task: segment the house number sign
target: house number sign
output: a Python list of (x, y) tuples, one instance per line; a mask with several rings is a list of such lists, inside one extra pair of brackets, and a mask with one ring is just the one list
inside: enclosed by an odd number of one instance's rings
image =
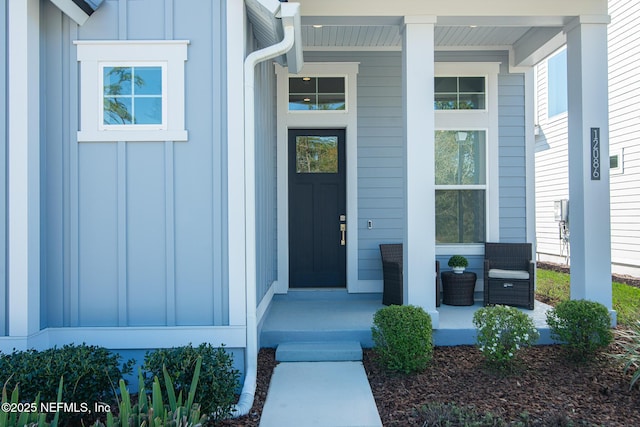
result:
[(600, 180), (601, 170), (600, 147), (600, 128), (591, 128), (590, 134), (591, 148), (591, 180)]

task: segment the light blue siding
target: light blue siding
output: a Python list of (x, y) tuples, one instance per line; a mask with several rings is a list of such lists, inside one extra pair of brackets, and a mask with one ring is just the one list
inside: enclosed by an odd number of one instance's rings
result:
[[(305, 52), (306, 62), (350, 61), (360, 63), (358, 78), (358, 191), (359, 280), (381, 279), (382, 274), (378, 244), (383, 243), (399, 242), (403, 240), (404, 221), (404, 164), (402, 104), (402, 73), (400, 52)], [(505, 52), (490, 51), (486, 52), (436, 52), (436, 60), (446, 62), (502, 62), (502, 66), (498, 81), (499, 100), (500, 228), (500, 240), (505, 241), (525, 241), (526, 232), (525, 223), (525, 167), (526, 163), (524, 143), (524, 77), (519, 74), (508, 74), (508, 58)], [(470, 270), (482, 275), (482, 257), (470, 257)], [(373, 229), (367, 229), (367, 220), (373, 220)], [(446, 269), (447, 256), (441, 259), (442, 267)]]
[(499, 93), (499, 174), (500, 198), (499, 202), (500, 228), (500, 242), (526, 242), (526, 177), (525, 122), (525, 99), (524, 76), (520, 74), (500, 74), (498, 79)]
[[(176, 326), (227, 325), (229, 316), (226, 262), (226, 133), (222, 126), (226, 123), (224, 88), (225, 26), (224, 5), (206, 0), (192, 0), (189, 7), (178, 7), (176, 0), (105, 1), (85, 25), (78, 27), (49, 2), (43, 2), (42, 70), (43, 102), (43, 260), (42, 264), (43, 326)], [(76, 139), (79, 111), (78, 68), (73, 40), (173, 39), (190, 41), (185, 69), (185, 118), (189, 141), (78, 143)]]
[(277, 277), (277, 183), (276, 179), (277, 169), (277, 121), (276, 112), (277, 108), (275, 67), (269, 60), (257, 65), (256, 76), (256, 101), (255, 105), (256, 121), (255, 132), (256, 156), (256, 229), (257, 261), (256, 281), (257, 303), (259, 303)]
[[(6, 188), (7, 160), (6, 156), (7, 148), (7, 112), (5, 108), (0, 115), (0, 336), (7, 335), (7, 302), (6, 298), (7, 286), (7, 221), (7, 199)], [(7, 39), (6, 0), (0, 0), (0, 92), (0, 105), (7, 105), (6, 47)]]
[[(359, 62), (357, 93), (358, 111), (358, 216), (357, 220), (359, 252), (358, 257), (359, 269), (358, 276), (360, 280), (381, 279), (380, 255), (378, 247), (379, 243), (392, 243), (402, 241), (404, 226), (404, 166), (402, 102), (402, 65), (400, 52), (337, 52), (331, 53), (305, 52), (305, 60), (309, 62), (330, 61)], [(367, 227), (367, 220), (373, 221), (373, 227), (370, 231)]]

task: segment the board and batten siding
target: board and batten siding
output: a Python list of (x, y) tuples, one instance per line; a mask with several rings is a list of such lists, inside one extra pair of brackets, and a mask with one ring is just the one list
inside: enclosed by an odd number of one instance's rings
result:
[[(609, 133), (610, 154), (621, 154), (622, 171), (611, 173), (610, 182), (612, 272), (640, 276), (640, 217), (636, 214), (640, 208), (640, 146), (640, 109), (636, 101), (640, 96), (640, 71), (636, 65), (640, 55), (640, 36), (636, 30), (640, 22), (640, 3), (621, 0), (609, 0), (609, 11), (611, 21), (608, 31), (609, 89)], [(558, 225), (554, 218), (553, 201), (568, 198), (567, 114), (562, 114), (549, 119), (547, 104), (547, 62), (543, 61), (537, 67), (537, 104), (536, 123), (541, 128), (536, 140), (536, 222), (539, 259), (566, 263), (567, 250), (562, 251)]]
[[(7, 315), (8, 311), (7, 302), (7, 247), (8, 243), (7, 238), (7, 165), (7, 118), (8, 112), (5, 107), (0, 115), (0, 336), (7, 335)], [(6, 0), (0, 0), (0, 94), (0, 105), (6, 106), (7, 104), (7, 33), (7, 4)]]
[[(88, 326), (215, 326), (228, 324), (228, 293), (226, 271), (226, 177), (224, 72), (225, 17), (222, 3), (199, 0), (189, 2), (189, 7), (179, 7), (177, 0), (106, 1), (85, 25), (78, 27), (49, 2), (42, 3), (42, 173), (43, 178), (42, 199), (42, 319), (43, 327)], [(190, 41), (185, 69), (185, 120), (190, 139), (185, 142), (76, 142), (80, 111), (78, 82), (81, 78), (73, 40), (124, 40), (128, 39), (173, 39)]]
[[(358, 219), (358, 258), (359, 266), (358, 279), (363, 280), (382, 280), (382, 270), (379, 249), (379, 243), (396, 243), (402, 241), (404, 232), (404, 166), (402, 94), (402, 52), (325, 52), (311, 51), (305, 53), (305, 62), (359, 62), (358, 85)], [(526, 168), (524, 98), (524, 77), (520, 74), (509, 74), (506, 66), (508, 58), (505, 52), (436, 52), (436, 60), (447, 62), (465, 61), (470, 62), (503, 62), (498, 80), (499, 105), (500, 223), (500, 240), (507, 242), (526, 242)], [(469, 256), (470, 271), (482, 272), (482, 256)], [(438, 256), (444, 269), (449, 256)], [(425, 221), (433, 217), (425, 213)], [(369, 219), (374, 226), (368, 230)]]

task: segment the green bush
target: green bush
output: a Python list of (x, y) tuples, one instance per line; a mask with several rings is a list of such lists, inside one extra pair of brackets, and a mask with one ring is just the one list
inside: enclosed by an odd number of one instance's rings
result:
[(8, 390), (13, 388), (19, 383), (21, 401), (33, 402), (39, 393), (41, 402), (55, 402), (60, 379), (64, 378), (62, 397), (64, 402), (83, 402), (88, 403), (112, 401), (114, 387), (122, 376), (131, 373), (134, 360), (129, 360), (120, 367), (120, 356), (103, 347), (83, 345), (66, 345), (61, 348), (54, 347), (40, 352), (35, 350), (15, 351), (10, 354), (0, 354), (0, 373), (5, 376), (4, 380)]
[(372, 331), (375, 352), (384, 366), (390, 370), (408, 373), (424, 370), (431, 360), (433, 354), (432, 331), (432, 324), (430, 315), (421, 308), (409, 305), (401, 306), (394, 305), (380, 309), (375, 313)]
[[(145, 385), (148, 389), (152, 389), (154, 377), (163, 378), (163, 365), (172, 379), (177, 393), (187, 394), (194, 374), (198, 358), (202, 357), (202, 366), (198, 388), (195, 395), (195, 401), (200, 402), (202, 413), (208, 415), (214, 421), (219, 421), (229, 416), (236, 399), (235, 393), (239, 386), (240, 372), (233, 368), (233, 356), (222, 347), (218, 348), (213, 347), (209, 344), (204, 343), (197, 347), (191, 345), (147, 352), (144, 360), (143, 369), (146, 373), (145, 378)], [(163, 392), (163, 399), (167, 399), (166, 392)]]
[(613, 356), (624, 364), (624, 373), (633, 372), (630, 382), (630, 388), (631, 390), (640, 379), (640, 321), (637, 321), (633, 326), (628, 329), (620, 329), (616, 331), (616, 341), (620, 346), (624, 353), (614, 354)]
[(481, 308), (474, 313), (473, 322), (477, 329), (477, 345), (488, 363), (499, 368), (508, 368), (521, 348), (534, 344), (540, 336), (532, 321), (528, 315), (513, 307), (497, 305)]
[(613, 341), (613, 334), (611, 328), (611, 320), (608, 309), (600, 303), (584, 300), (568, 300), (560, 303), (554, 308), (547, 312), (547, 322), (553, 339), (565, 343), (568, 351), (568, 356), (575, 361), (582, 362), (592, 358), (597, 351), (608, 346)]

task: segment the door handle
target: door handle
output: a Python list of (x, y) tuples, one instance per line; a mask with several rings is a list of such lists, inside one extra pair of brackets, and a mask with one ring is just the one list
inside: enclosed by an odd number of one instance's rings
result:
[(346, 244), (346, 224), (340, 224), (341, 240), (340, 242), (341, 246), (345, 246)]

